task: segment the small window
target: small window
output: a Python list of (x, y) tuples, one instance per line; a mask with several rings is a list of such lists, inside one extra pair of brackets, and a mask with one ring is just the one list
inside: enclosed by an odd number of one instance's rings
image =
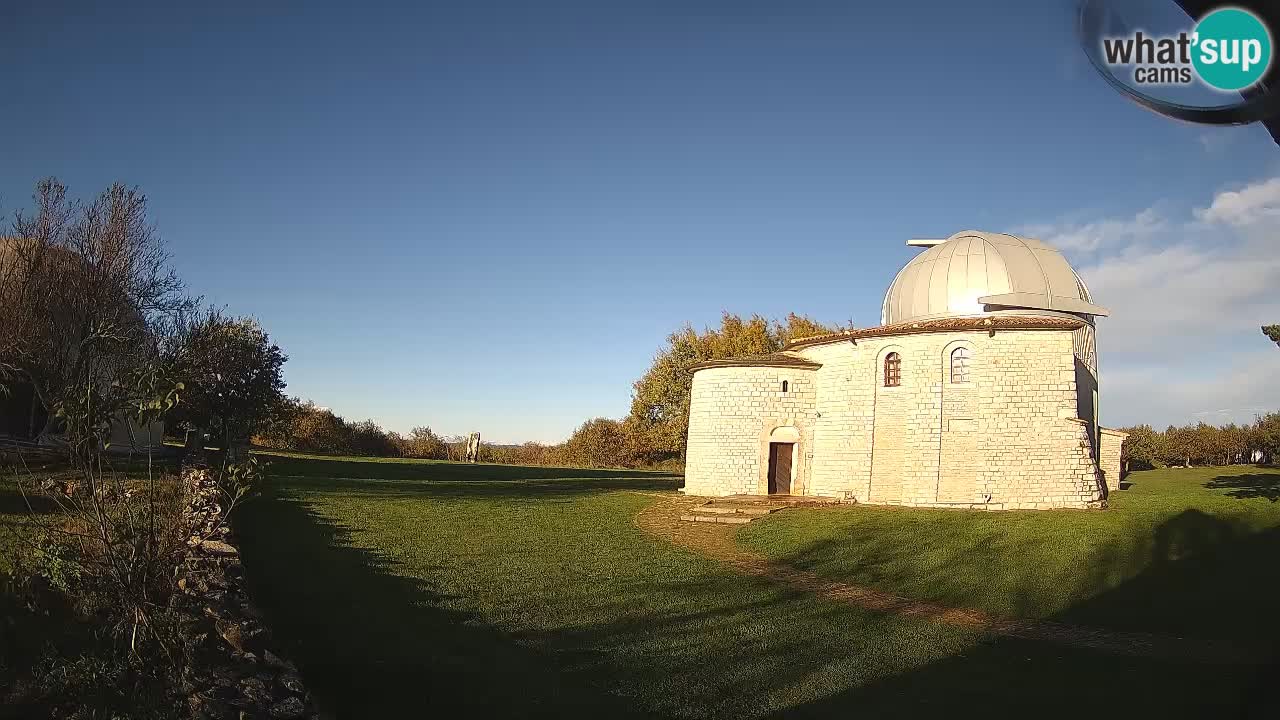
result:
[(781, 391), (784, 393), (788, 392), (789, 388), (789, 383), (787, 380), (783, 380), (781, 384)]
[(884, 387), (896, 387), (900, 386), (901, 374), (901, 363), (899, 354), (896, 352), (892, 352), (885, 357), (884, 364)]
[(970, 361), (970, 353), (968, 349), (960, 346), (951, 353), (951, 383), (965, 383), (969, 382)]

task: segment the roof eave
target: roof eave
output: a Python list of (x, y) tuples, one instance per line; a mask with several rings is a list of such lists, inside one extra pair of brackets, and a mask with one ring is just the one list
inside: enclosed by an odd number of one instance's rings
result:
[(744, 367), (767, 367), (806, 370), (815, 370), (821, 367), (820, 363), (797, 358), (793, 361), (783, 360), (776, 360), (761, 358), (731, 358), (701, 361), (689, 367), (693, 371), (715, 368)]
[(797, 339), (790, 342), (783, 349), (787, 351), (815, 346), (868, 338), (947, 332), (1014, 330), (1048, 330), (1071, 331), (1087, 325), (1084, 320), (1072, 317), (1029, 315), (989, 315), (966, 317), (947, 317), (928, 320), (919, 320)]

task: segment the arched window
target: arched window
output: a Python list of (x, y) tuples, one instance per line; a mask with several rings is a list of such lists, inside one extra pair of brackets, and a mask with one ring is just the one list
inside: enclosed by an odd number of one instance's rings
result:
[(964, 347), (957, 347), (951, 354), (951, 363), (950, 374), (952, 383), (965, 383), (969, 382), (970, 361), (971, 356), (968, 349)]
[(781, 390), (783, 393), (787, 393), (789, 389), (789, 383), (786, 379), (781, 382)]
[(898, 352), (891, 352), (885, 357), (884, 364), (884, 387), (895, 387), (900, 386), (901, 374), (901, 361)]

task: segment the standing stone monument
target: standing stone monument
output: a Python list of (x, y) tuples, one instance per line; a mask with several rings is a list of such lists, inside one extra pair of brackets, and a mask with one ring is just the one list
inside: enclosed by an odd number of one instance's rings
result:
[(466, 462), (471, 463), (477, 463), (480, 445), (480, 432), (473, 432), (469, 434), (466, 453)]

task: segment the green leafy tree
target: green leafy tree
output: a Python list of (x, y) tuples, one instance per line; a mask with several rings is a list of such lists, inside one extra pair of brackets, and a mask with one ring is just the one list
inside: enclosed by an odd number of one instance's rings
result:
[(1280, 347), (1280, 325), (1269, 325), (1261, 328), (1264, 335), (1274, 342)]
[(1276, 462), (1280, 455), (1280, 413), (1270, 413), (1256, 420), (1253, 437), (1255, 448), (1263, 453), (1263, 461), (1269, 463)]
[(288, 358), (256, 321), (250, 318), (230, 318), (213, 309), (182, 328), (171, 352), (174, 376), (183, 382), (186, 389), (182, 402), (171, 414), (173, 420), (206, 430), (221, 438), (226, 449), (258, 432), (284, 400), (282, 367)]
[(1160, 450), (1160, 436), (1148, 425), (1141, 425), (1122, 429), (1128, 434), (1123, 443), (1121, 453), (1121, 465), (1126, 473), (1132, 470), (1150, 469), (1155, 467)]

